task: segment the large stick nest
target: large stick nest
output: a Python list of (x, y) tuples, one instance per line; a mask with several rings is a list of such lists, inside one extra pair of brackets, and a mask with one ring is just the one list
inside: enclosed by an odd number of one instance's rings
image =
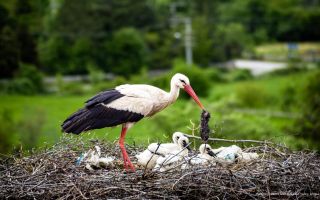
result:
[[(277, 148), (268, 144), (255, 147), (245, 148), (246, 152), (258, 152), (261, 158), (247, 163), (237, 163), (227, 166), (219, 166), (195, 167), (184, 170), (176, 170), (162, 173), (147, 171), (139, 168), (135, 173), (127, 173), (123, 170), (122, 161), (118, 161), (113, 169), (100, 169), (93, 171), (85, 170), (83, 165), (75, 166), (75, 160), (80, 154), (88, 149), (93, 144), (67, 139), (63, 139), (60, 143), (51, 148), (38, 151), (26, 157), (11, 156), (0, 160), (0, 198), (17, 199), (60, 199), (87, 199), (124, 198), (131, 199), (150, 198), (154, 199), (163, 198), (178, 198), (215, 199), (219, 198), (236, 199), (250, 198), (267, 199), (274, 198), (297, 199), (320, 199), (319, 193), (320, 183), (320, 160), (318, 154), (310, 152), (292, 152), (283, 148)], [(98, 142), (104, 155), (120, 157), (119, 149), (115, 143)], [(134, 161), (134, 156), (141, 148), (127, 146), (128, 152)]]

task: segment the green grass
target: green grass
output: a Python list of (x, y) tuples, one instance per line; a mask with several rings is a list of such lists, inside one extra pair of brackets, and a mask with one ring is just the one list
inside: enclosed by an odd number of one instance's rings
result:
[[(210, 123), (211, 128), (215, 129), (215, 137), (234, 139), (270, 139), (279, 142), (284, 142), (293, 147), (300, 147), (305, 145), (305, 141), (296, 139), (292, 136), (286, 134), (286, 129), (293, 126), (294, 119), (283, 117), (271, 116), (264, 113), (281, 111), (281, 100), (283, 97), (282, 89), (292, 84), (297, 90), (298, 99), (307, 78), (311, 72), (306, 72), (284, 76), (268, 77), (268, 76), (255, 80), (213, 85), (210, 94), (206, 99), (202, 98), (203, 103), (212, 116)], [(65, 96), (50, 95), (46, 96), (2, 96), (0, 99), (0, 113), (4, 110), (10, 110), (16, 123), (22, 120), (32, 120), (34, 115), (40, 115), (44, 119), (39, 142), (39, 146), (55, 143), (62, 134), (60, 130), (61, 123), (72, 113), (83, 106), (83, 103), (91, 96)], [(162, 142), (169, 141), (174, 131), (182, 131), (190, 134), (190, 120), (198, 125), (201, 111), (193, 101), (189, 100), (178, 99), (176, 103), (150, 119), (144, 119), (131, 128), (127, 136), (127, 143), (140, 143), (145, 144), (158, 141)], [(246, 87), (249, 85), (254, 85), (263, 90), (273, 102), (264, 102), (263, 106), (258, 108), (244, 107), (238, 105), (237, 92), (239, 87)], [(121, 127), (115, 127), (91, 131), (80, 136), (88, 139), (101, 138), (106, 138), (107, 140), (114, 141), (119, 137)], [(297, 113), (300, 109), (297, 105), (290, 112)], [(247, 113), (246, 109), (257, 111), (257, 114)], [(18, 134), (24, 134), (22, 130)]]

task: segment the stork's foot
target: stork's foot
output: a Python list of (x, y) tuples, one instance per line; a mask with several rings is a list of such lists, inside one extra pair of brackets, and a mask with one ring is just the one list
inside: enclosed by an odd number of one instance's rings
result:
[(135, 168), (131, 162), (129, 157), (125, 149), (123, 148), (121, 148), (123, 158), (124, 162), (124, 167), (128, 173), (131, 169), (132, 172), (135, 172)]
[(127, 172), (132, 171), (130, 172), (135, 172), (135, 169), (133, 165), (129, 159), (129, 158), (124, 161), (124, 166)]

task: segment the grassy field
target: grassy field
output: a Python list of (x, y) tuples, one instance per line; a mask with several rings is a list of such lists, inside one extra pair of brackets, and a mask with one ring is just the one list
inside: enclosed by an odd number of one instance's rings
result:
[[(207, 98), (202, 98), (203, 103), (212, 116), (210, 123), (211, 128), (215, 130), (214, 137), (234, 139), (266, 139), (287, 144), (292, 147), (305, 147), (306, 142), (291, 135), (286, 134), (286, 130), (292, 126), (295, 120), (299, 115), (299, 101), (306, 78), (313, 71), (284, 76), (264, 77), (254, 80), (247, 81), (213, 85), (210, 94)], [(64, 119), (70, 114), (80, 108), (83, 104), (91, 95), (85, 96), (63, 96), (49, 95), (47, 96), (2, 96), (0, 100), (0, 113), (6, 110), (10, 112), (17, 126), (19, 126), (19, 122), (25, 121), (25, 124), (36, 124), (39, 130), (37, 145), (54, 144), (62, 134), (60, 130), (60, 126)], [(144, 119), (133, 127), (127, 135), (127, 141), (130, 143), (146, 143), (158, 141), (164, 142), (170, 140), (170, 135), (175, 131), (182, 131), (190, 134), (191, 121), (198, 125), (201, 111), (194, 102), (190, 100), (178, 99), (178, 101), (170, 107), (150, 119)], [(91, 139), (98, 138), (105, 138), (109, 140), (115, 140), (119, 137), (120, 127), (103, 129), (82, 134), (82, 137)], [(286, 95), (284, 92), (287, 87), (294, 87), (295, 93), (292, 98), (296, 102), (287, 110), (283, 111), (283, 99)], [(18, 130), (16, 134), (20, 136), (27, 133)], [(253, 99), (254, 105), (249, 103)]]

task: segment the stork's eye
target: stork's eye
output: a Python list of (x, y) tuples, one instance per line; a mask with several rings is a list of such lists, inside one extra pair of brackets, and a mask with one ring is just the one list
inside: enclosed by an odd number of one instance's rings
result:
[(211, 148), (206, 148), (207, 151), (211, 150), (209, 149)]
[(187, 83), (183, 80), (181, 79), (180, 79), (181, 82), (185, 84)]

